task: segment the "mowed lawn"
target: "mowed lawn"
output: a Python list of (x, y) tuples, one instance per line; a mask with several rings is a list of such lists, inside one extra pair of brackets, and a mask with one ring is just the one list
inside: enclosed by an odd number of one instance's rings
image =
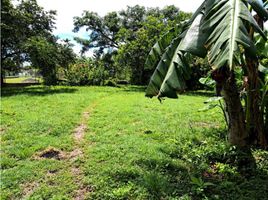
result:
[(11, 84), (15, 84), (22, 83), (26, 81), (27, 83), (27, 80), (30, 80), (30, 82), (37, 82), (41, 83), (42, 81), (42, 79), (41, 78), (31, 77), (14, 77), (10, 78), (6, 78), (4, 79), (4, 83)]
[(215, 109), (205, 112), (198, 111), (204, 107), (204, 101), (213, 94), (204, 92), (189, 92), (176, 99), (166, 99), (161, 103), (156, 99), (149, 99), (144, 97), (144, 88), (131, 86), (118, 88), (104, 87), (55, 87), (34, 86), (22, 88), (3, 88), (1, 104), (1, 199), (251, 199), (265, 199), (268, 195), (268, 152), (259, 150), (252, 151), (257, 165), (254, 175), (243, 174), (232, 164), (235, 159), (234, 149), (226, 144), (226, 128), (220, 109)]

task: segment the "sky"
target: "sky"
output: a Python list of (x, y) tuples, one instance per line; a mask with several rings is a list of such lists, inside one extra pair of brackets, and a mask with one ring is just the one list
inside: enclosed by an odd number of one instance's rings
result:
[[(204, 0), (189, 0), (191, 1), (183, 0), (37, 0), (38, 4), (46, 10), (57, 10), (56, 24), (56, 28), (53, 33), (63, 39), (67, 38), (72, 40), (74, 36), (83, 37), (87, 36), (85, 30), (82, 30), (77, 33), (72, 33), (73, 27), (73, 16), (81, 16), (84, 10), (96, 12), (101, 16), (103, 16), (109, 12), (113, 11), (117, 11), (125, 9), (128, 5), (130, 6), (141, 5), (147, 7), (157, 7), (162, 8), (168, 5), (174, 5), (183, 11), (188, 12), (194, 12), (203, 1)], [(74, 51), (78, 54), (81, 48), (80, 45), (75, 44)], [(89, 54), (93, 54), (90, 51)]]

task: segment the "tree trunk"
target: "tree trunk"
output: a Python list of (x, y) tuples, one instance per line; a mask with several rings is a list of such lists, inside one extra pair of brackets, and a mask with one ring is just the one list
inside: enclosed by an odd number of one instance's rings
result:
[(0, 87), (3, 87), (4, 83), (4, 79), (3, 72), (1, 72), (1, 83)]
[[(245, 53), (246, 63), (246, 69), (248, 76), (248, 83), (247, 94), (246, 115), (247, 131), (252, 144), (253, 144), (260, 147), (265, 148), (267, 147), (268, 143), (265, 133), (264, 114), (262, 109), (261, 108), (262, 104), (261, 99), (260, 84), (258, 68), (259, 62), (258, 64), (258, 59), (259, 58), (250, 56), (250, 54), (246, 49)], [(254, 16), (254, 17), (260, 27), (263, 29), (263, 20), (257, 15)], [(249, 34), (252, 40), (254, 40), (254, 29), (251, 27), (249, 31)]]
[(268, 140), (268, 101), (265, 107), (264, 106), (265, 114), (265, 120), (264, 124), (265, 124), (264, 130), (266, 134), (266, 140)]
[(245, 123), (245, 117), (239, 94), (238, 89), (236, 85), (234, 73), (232, 70), (231, 72), (226, 68), (222, 69), (216, 70), (212, 73), (212, 78), (216, 81), (218, 90), (219, 92), (221, 89), (221, 93), (224, 99), (226, 105), (226, 109), (228, 118), (228, 128), (229, 140), (230, 144), (240, 147), (245, 147), (247, 144), (247, 135)]
[(248, 55), (246, 53), (246, 66), (248, 74), (248, 83), (247, 94), (246, 115), (247, 131), (252, 143), (255, 145), (262, 147), (267, 147), (267, 142), (266, 137), (264, 131), (264, 118), (263, 113), (261, 109), (261, 103), (260, 84), (258, 70), (258, 62), (257, 58), (252, 58)]
[(223, 85), (222, 94), (226, 104), (226, 107), (229, 119), (229, 142), (233, 145), (240, 146), (238, 147), (243, 147), (247, 145), (247, 134), (245, 124), (245, 118), (243, 108), (241, 103), (239, 94), (235, 81), (234, 73), (235, 72), (231, 71), (228, 78), (223, 82)]

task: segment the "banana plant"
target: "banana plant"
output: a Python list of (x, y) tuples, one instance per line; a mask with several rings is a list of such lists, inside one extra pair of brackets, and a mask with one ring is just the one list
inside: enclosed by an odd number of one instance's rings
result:
[[(150, 68), (154, 67), (155, 71), (152, 76), (146, 91), (146, 96), (151, 97), (155, 96), (159, 98), (167, 97), (172, 98), (177, 98), (177, 92), (183, 92), (186, 88), (185, 81), (191, 78), (191, 71), (186, 58), (188, 54), (203, 57), (207, 56), (211, 67), (211, 76), (215, 81), (218, 88), (220, 88), (224, 100), (229, 121), (228, 125), (229, 139), (231, 144), (243, 147), (249, 145), (249, 138), (254, 137), (254, 143), (260, 146), (267, 147), (267, 133), (265, 133), (264, 115), (261, 111), (260, 100), (260, 81), (258, 71), (258, 51), (254, 39), (254, 34), (257, 33), (263, 40), (267, 42), (267, 36), (263, 30), (263, 24), (268, 18), (268, 12), (266, 8), (267, 0), (263, 1), (259, 0), (205, 0), (193, 15), (191, 19), (185, 24), (182, 31), (171, 39), (169, 44), (166, 43), (166, 37), (160, 38), (149, 54), (145, 65)], [(244, 86), (248, 96), (245, 108), (241, 103), (239, 95), (239, 90), (236, 84), (236, 79), (234, 71), (236, 67), (241, 67), (245, 76), (247, 81)]]

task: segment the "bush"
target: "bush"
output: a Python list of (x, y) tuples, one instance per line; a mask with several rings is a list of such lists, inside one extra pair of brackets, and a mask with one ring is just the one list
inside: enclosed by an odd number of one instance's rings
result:
[(104, 83), (105, 86), (116, 87), (117, 87), (116, 81), (112, 79), (108, 79), (110, 80), (105, 80)]
[(88, 65), (81, 63), (77, 63), (70, 66), (69, 66), (68, 70), (65, 71), (64, 75), (64, 79), (65, 79), (67, 84), (70, 85), (85, 85), (89, 84), (90, 68)]
[(190, 90), (196, 90), (209, 89), (199, 82), (199, 79), (203, 77), (207, 77), (210, 70), (209, 64), (207, 59), (197, 58), (191, 57), (190, 56), (189, 61), (190, 59), (192, 64), (190, 65), (191, 69), (191, 77), (190, 79), (186, 81), (187, 89)]
[(80, 86), (85, 85), (104, 85), (105, 81), (109, 78), (109, 73), (101, 63), (93, 63), (93, 61), (89, 60), (83, 60), (81, 61), (69, 66), (69, 67), (66, 71), (65, 69), (64, 75), (65, 83), (68, 85), (72, 85), (72, 86), (76, 85)]

